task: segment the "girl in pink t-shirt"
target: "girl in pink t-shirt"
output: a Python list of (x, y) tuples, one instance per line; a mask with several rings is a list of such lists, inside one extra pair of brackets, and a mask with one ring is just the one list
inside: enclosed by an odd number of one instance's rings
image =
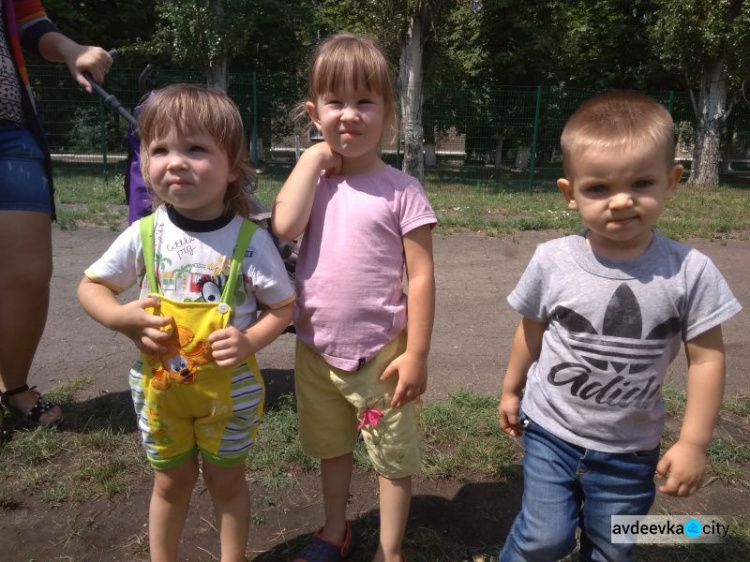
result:
[[(426, 389), (428, 356), (434, 315), (435, 290), (431, 233), (436, 218), (418, 181), (382, 162), (378, 151), (383, 134), (395, 130), (395, 105), (386, 57), (372, 40), (348, 34), (338, 34), (325, 41), (316, 49), (309, 75), (309, 92), (304, 108), (325, 140), (305, 151), (279, 193), (274, 206), (273, 229), (279, 237), (289, 240), (304, 234), (297, 270), (299, 292), (295, 314), (298, 336), (295, 366), (295, 384), (302, 446), (307, 453), (321, 459), (325, 523), (295, 561), (339, 560), (352, 550), (351, 528), (345, 517), (357, 432), (361, 431), (380, 483), (380, 542), (373, 559), (379, 562), (406, 561), (401, 550), (411, 498), (411, 476), (420, 469), (417, 402)], [(408, 279), (408, 296), (403, 291), (402, 278), (405, 268)]]

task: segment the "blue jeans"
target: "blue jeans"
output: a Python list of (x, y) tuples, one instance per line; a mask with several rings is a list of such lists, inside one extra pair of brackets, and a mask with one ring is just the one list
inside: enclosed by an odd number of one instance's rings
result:
[(28, 129), (20, 127), (9, 127), (5, 125), (0, 128), (0, 185), (0, 210), (27, 211), (33, 211), (52, 214), (52, 205), (50, 193), (50, 185), (44, 168), (44, 155)]
[(654, 474), (659, 455), (659, 446), (650, 451), (618, 454), (600, 452), (573, 445), (554, 436), (521, 413), (525, 429), (523, 438), (525, 449), (523, 463), (524, 489), (521, 512), (515, 519), (499, 558), (500, 562), (551, 562), (564, 557), (574, 550), (576, 526), (581, 528), (581, 543), (580, 556), (582, 561), (624, 561), (632, 559), (634, 544), (611, 544), (611, 515), (643, 515), (648, 513), (655, 496)]

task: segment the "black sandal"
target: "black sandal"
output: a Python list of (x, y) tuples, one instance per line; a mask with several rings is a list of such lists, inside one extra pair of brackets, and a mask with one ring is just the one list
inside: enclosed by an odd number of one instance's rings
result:
[[(39, 423), (42, 415), (54, 408), (58, 406), (58, 404), (45, 399), (40, 393), (34, 390), (37, 387), (30, 387), (26, 384), (23, 386), (0, 393), (0, 406), (7, 412), (12, 411), (18, 413), (26, 420)], [(37, 397), (36, 401), (29, 412), (24, 412), (10, 404), (8, 398), (28, 391), (32, 391)], [(50, 423), (44, 425), (58, 425), (63, 419), (62, 414), (59, 419)]]

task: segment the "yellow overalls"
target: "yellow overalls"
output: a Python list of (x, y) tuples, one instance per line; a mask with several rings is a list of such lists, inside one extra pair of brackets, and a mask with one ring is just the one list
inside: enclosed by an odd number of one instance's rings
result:
[(130, 371), (130, 385), (139, 425), (148, 458), (154, 468), (163, 469), (175, 466), (191, 457), (199, 450), (204, 459), (219, 466), (235, 466), (243, 463), (252, 444), (262, 414), (265, 388), (254, 355), (235, 368), (220, 368), (213, 360), (208, 340), (210, 334), (227, 326), (232, 314), (231, 297), (241, 276), (241, 267), (245, 251), (257, 227), (248, 220), (244, 221), (237, 239), (228, 277), (219, 302), (178, 302), (162, 296), (154, 269), (153, 214), (140, 220), (143, 252), (147, 279), (151, 288), (162, 302), (152, 313), (156, 315), (173, 317), (172, 329), (173, 337), (168, 344), (169, 351), (156, 357), (142, 354)]

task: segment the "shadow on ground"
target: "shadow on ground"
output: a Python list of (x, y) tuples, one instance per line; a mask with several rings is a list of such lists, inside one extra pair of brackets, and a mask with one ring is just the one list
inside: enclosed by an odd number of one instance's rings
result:
[[(496, 555), (498, 547), (507, 533), (521, 503), (522, 487), (520, 480), (509, 482), (474, 482), (465, 484), (416, 480), (404, 549), (411, 562), (429, 562), (453, 560), (472, 560), (476, 557)], [(372, 509), (351, 520), (355, 548), (349, 560), (353, 562), (363, 562), (371, 560), (377, 548), (379, 517), (377, 509)], [(278, 562), (292, 559), (312, 538), (312, 533), (306, 533), (276, 546), (254, 557), (252, 562)], [(423, 493), (418, 490), (438, 486), (440, 495)], [(445, 495), (449, 486), (457, 490), (450, 500)]]

